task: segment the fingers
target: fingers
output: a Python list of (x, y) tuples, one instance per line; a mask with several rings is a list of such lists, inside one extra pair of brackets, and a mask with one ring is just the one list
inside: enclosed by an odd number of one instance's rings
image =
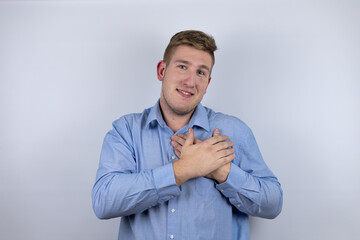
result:
[(227, 164), (228, 163), (235, 159), (236, 155), (234, 153), (224, 158), (224, 160)]
[(216, 128), (213, 132), (213, 136), (220, 136), (220, 133), (218, 128)]
[(173, 141), (171, 141), (171, 145), (175, 148), (175, 150), (181, 151), (182, 147), (183, 146), (178, 143), (179, 142)]
[(232, 155), (235, 151), (235, 149), (232, 148), (223, 150), (217, 152), (216, 155), (217, 159), (225, 158), (226, 157)]
[(211, 145), (214, 145), (220, 142), (226, 141), (228, 138), (227, 136), (223, 135), (218, 135), (220, 136), (215, 136), (210, 138), (205, 141), (206, 142)]
[(231, 141), (226, 141), (228, 142), (221, 142), (214, 145), (213, 147), (215, 151), (220, 151), (231, 147), (235, 144)]
[[(176, 135), (175, 135), (172, 136), (172, 140), (176, 141), (182, 145), (184, 144), (186, 139), (187, 139), (187, 135), (180, 133)], [(202, 141), (196, 138), (195, 139), (194, 137), (195, 141), (194, 140), (195, 144), (201, 143)], [(174, 139), (173, 137), (174, 136)]]
[[(176, 135), (172, 135), (171, 138), (172, 142), (177, 142), (175, 143), (182, 145), (180, 146), (184, 145), (184, 144), (186, 140), (186, 136), (185, 138), (181, 136), (179, 136), (180, 134)], [(174, 146), (173, 143), (172, 145)]]
[(236, 155), (233, 153), (231, 154), (226, 156), (219, 159), (220, 160), (224, 163), (222, 164), (226, 164), (230, 162), (234, 159), (235, 159)]
[(223, 150), (221, 153), (224, 157), (227, 156), (228, 156), (234, 153), (235, 151), (235, 149), (234, 148), (230, 148), (230, 149)]
[(188, 135), (186, 140), (184, 144), (184, 146), (192, 145), (194, 142), (194, 133), (192, 128), (189, 128), (188, 131)]
[[(180, 151), (181, 151), (181, 148), (185, 143), (187, 139), (188, 135), (182, 134), (183, 133), (179, 133), (176, 135), (172, 135), (171, 137), (171, 141), (172, 139), (171, 145)], [(210, 140), (210, 138), (207, 140), (209, 140), (208, 143), (212, 145), (217, 144), (228, 139), (228, 137), (226, 136), (220, 136), (220, 133), (218, 128), (216, 128), (213, 132), (213, 137), (217, 137), (215, 138)], [(197, 144), (204, 142), (200, 140), (194, 137), (193, 136), (194, 141), (191, 142)], [(194, 134), (193, 130), (192, 129), (192, 134)], [(216, 149), (219, 150), (220, 150), (220, 148)]]
[[(182, 157), (181, 156), (181, 152), (183, 145), (184, 145), (187, 138), (187, 135), (180, 133), (179, 134), (171, 136), (171, 144), (175, 149), (174, 151), (178, 158)], [(195, 144), (201, 143), (202, 141), (196, 138), (194, 138)]]
[(176, 135), (173, 136), (177, 136), (181, 138), (185, 141), (187, 137), (187, 135), (180, 133)]
[[(213, 133), (213, 137), (206, 140), (210, 145), (218, 144), (219, 143), (227, 140), (228, 138), (228, 137), (224, 135), (220, 136), (220, 134), (219, 129), (215, 129)], [(176, 147), (178, 143), (179, 144), (182, 146), (184, 145), (188, 137), (189, 136), (181, 133), (180, 133), (176, 135), (172, 135), (171, 137), (172, 143), (171, 141), (172, 146)], [(194, 140), (191, 142), (197, 144), (204, 142), (200, 140), (194, 137), (193, 137)], [(194, 132), (192, 129), (192, 135), (194, 136)], [(190, 134), (190, 131), (187, 133)], [(182, 150), (180, 149), (179, 149), (180, 151)]]
[(179, 159), (181, 156), (181, 152), (180, 151), (176, 149), (175, 152), (176, 155)]

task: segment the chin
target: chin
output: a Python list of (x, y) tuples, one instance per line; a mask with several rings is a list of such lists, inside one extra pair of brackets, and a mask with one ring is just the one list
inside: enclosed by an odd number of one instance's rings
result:
[(181, 115), (182, 116), (187, 115), (191, 113), (192, 113), (195, 108), (176, 108), (178, 109), (173, 109), (173, 110), (177, 115)]

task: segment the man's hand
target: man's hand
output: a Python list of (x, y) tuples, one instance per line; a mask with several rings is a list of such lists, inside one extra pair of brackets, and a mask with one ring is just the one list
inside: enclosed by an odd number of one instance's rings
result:
[(234, 149), (229, 147), (233, 146), (233, 141), (224, 142), (228, 139), (227, 136), (221, 136), (218, 129), (215, 129), (212, 137), (204, 141), (194, 138), (194, 134), (192, 129), (189, 129), (188, 136), (183, 134), (173, 135), (171, 144), (175, 147), (175, 153), (180, 159), (173, 163), (176, 181), (178, 185), (180, 185), (189, 179), (196, 177), (203, 177), (203, 176), (214, 179), (219, 183), (226, 181), (228, 175), (231, 167), (230, 162), (235, 158)]

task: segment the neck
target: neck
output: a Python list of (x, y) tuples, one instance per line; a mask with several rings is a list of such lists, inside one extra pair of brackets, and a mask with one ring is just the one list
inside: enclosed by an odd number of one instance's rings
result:
[(170, 111), (168, 111), (161, 106), (161, 102), (160, 105), (160, 107), (163, 118), (169, 128), (175, 133), (180, 129), (189, 123), (189, 122), (194, 111), (194, 110), (191, 112), (185, 115), (179, 115)]
[(189, 123), (191, 116), (192, 115), (185, 117), (178, 117), (180, 116), (174, 117), (166, 117), (164, 114), (164, 120), (170, 129), (175, 133), (180, 129)]

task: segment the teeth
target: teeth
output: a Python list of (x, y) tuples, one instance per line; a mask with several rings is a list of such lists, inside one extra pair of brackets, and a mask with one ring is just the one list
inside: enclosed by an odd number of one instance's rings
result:
[(192, 95), (189, 93), (185, 92), (181, 90), (178, 90), (185, 95)]

